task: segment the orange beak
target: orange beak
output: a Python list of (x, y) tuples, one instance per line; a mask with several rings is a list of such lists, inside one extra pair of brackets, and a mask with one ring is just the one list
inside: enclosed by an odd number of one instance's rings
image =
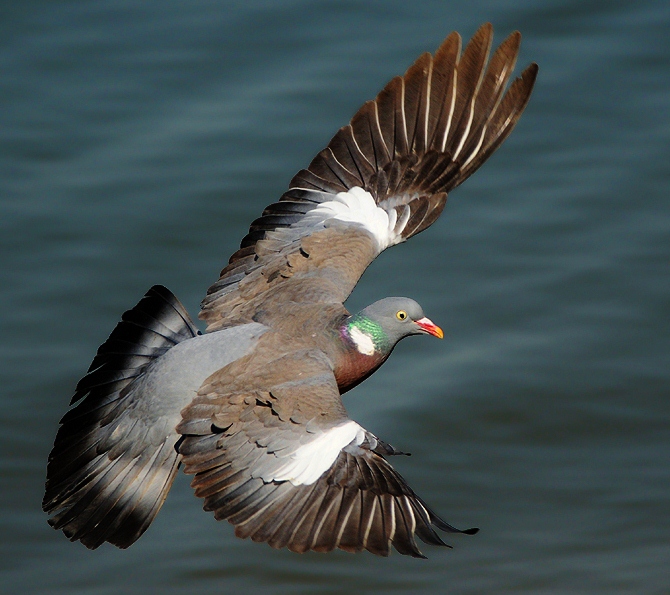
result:
[(443, 330), (426, 317), (425, 317), (414, 322), (416, 325), (425, 332), (442, 340), (444, 336)]

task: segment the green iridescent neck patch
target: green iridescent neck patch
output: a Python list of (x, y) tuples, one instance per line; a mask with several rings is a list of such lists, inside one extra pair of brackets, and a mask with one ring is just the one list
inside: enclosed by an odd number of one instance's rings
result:
[(357, 314), (352, 316), (346, 325), (347, 333), (356, 346), (359, 351), (367, 355), (371, 355), (375, 352), (383, 352), (388, 348), (389, 344), (388, 337), (381, 325), (375, 322), (368, 317)]

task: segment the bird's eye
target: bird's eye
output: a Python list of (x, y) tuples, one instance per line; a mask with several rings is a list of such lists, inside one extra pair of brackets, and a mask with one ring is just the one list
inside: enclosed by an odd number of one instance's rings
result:
[(403, 310), (401, 310), (396, 313), (396, 318), (401, 321), (404, 321), (408, 317), (407, 313)]

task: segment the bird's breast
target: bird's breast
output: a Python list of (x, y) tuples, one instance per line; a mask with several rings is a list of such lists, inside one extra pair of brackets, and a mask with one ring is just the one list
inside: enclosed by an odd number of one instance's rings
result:
[(334, 374), (341, 394), (353, 388), (371, 375), (383, 362), (386, 358), (375, 352), (374, 354), (368, 355), (361, 353), (356, 350), (347, 350), (340, 356), (338, 363), (335, 367)]

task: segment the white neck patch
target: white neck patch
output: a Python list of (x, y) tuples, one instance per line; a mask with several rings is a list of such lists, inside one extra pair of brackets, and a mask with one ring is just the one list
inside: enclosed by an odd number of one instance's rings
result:
[(349, 336), (360, 353), (370, 356), (375, 353), (375, 346), (372, 337), (362, 331), (354, 325), (347, 328)]
[(325, 228), (331, 220), (359, 225), (372, 234), (377, 242), (379, 252), (402, 241), (401, 233), (406, 225), (410, 214), (409, 209), (405, 209), (399, 220), (395, 208), (386, 210), (378, 206), (371, 194), (360, 187), (353, 187), (346, 192), (342, 192), (332, 195), (332, 199), (321, 203), (298, 222), (290, 227), (313, 227), (322, 223)]

